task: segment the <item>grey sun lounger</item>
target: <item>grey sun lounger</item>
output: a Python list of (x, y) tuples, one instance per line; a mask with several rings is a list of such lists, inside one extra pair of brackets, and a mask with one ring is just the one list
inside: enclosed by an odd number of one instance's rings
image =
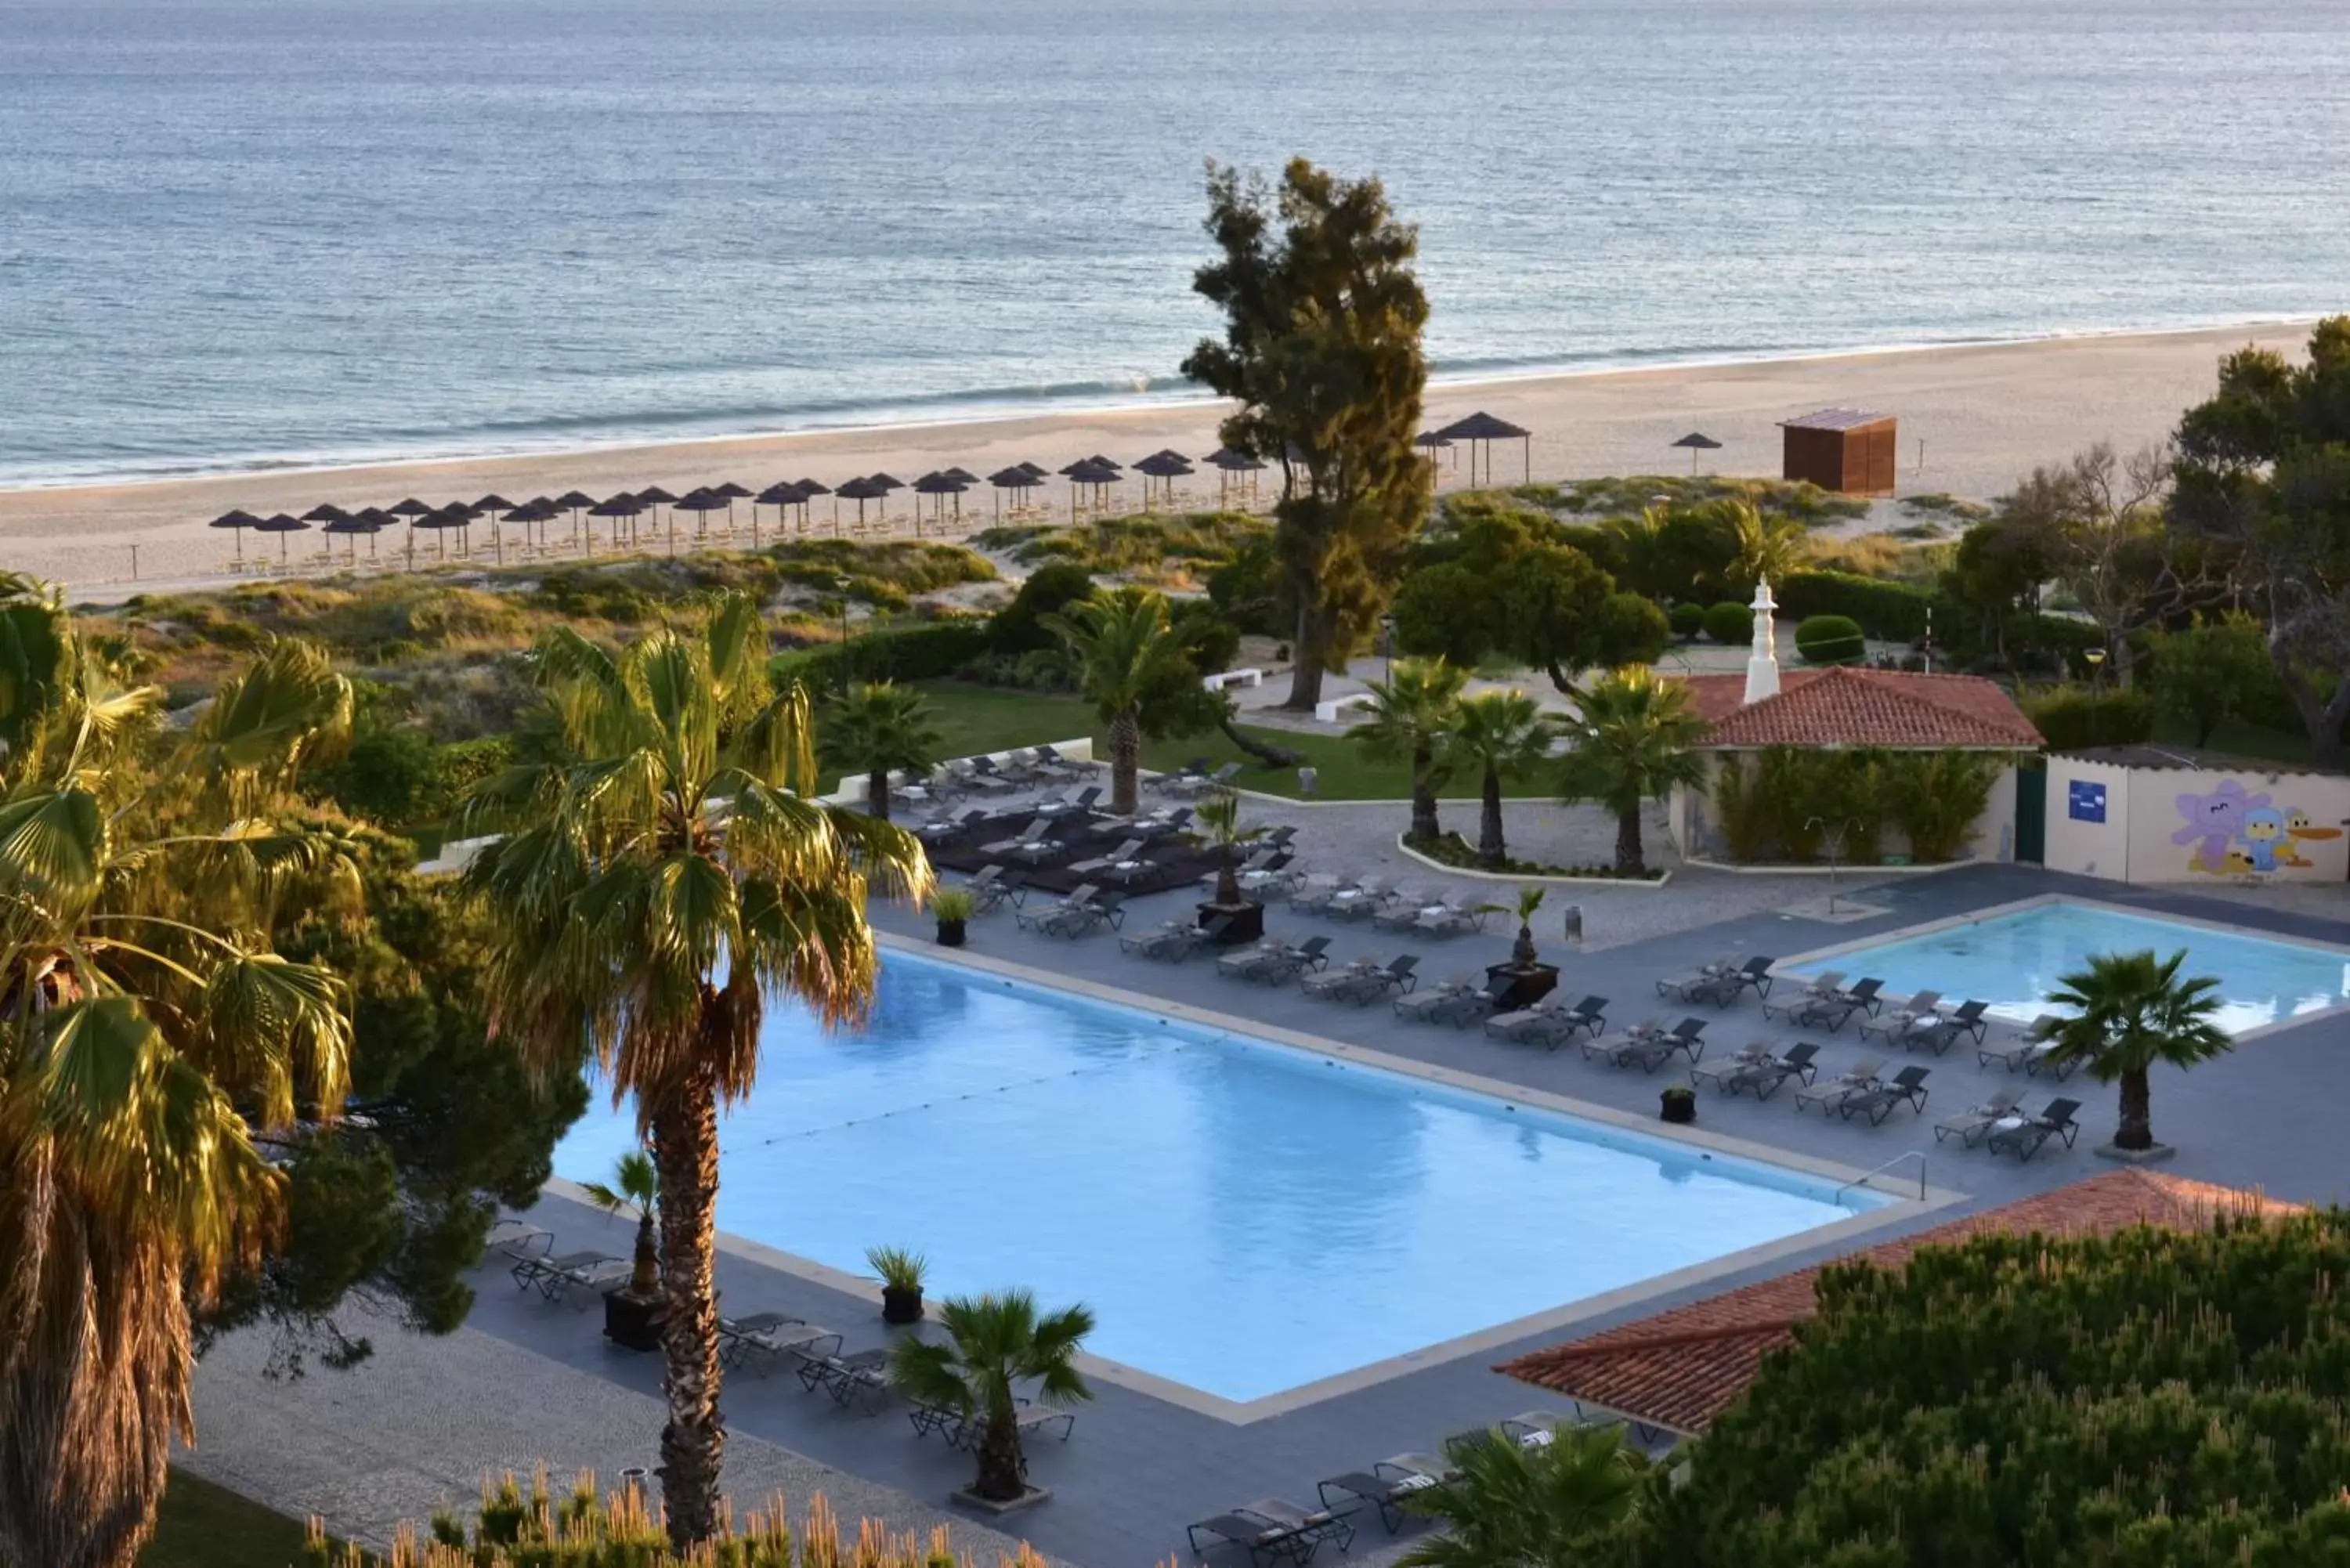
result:
[(1958, 1114), (1941, 1118), (1934, 1127), (1938, 1144), (1952, 1135), (1960, 1136), (1962, 1147), (1970, 1147), (1997, 1123), (2015, 1114), (2022, 1096), (2021, 1088), (2002, 1087), (1984, 1102)]
[(1862, 1022), (1857, 1032), (1864, 1040), (1872, 1034), (1881, 1036), (1887, 1044), (1898, 1044), (1914, 1027), (1920, 1027), (1939, 1017), (1939, 1008), (1942, 994), (1939, 991), (1925, 990), (1913, 994), (1899, 1007)]
[(1811, 1000), (1836, 995), (1842, 991), (1846, 971), (1827, 971), (1802, 981), (1798, 989), (1781, 997), (1775, 1003), (1766, 998), (1762, 1009), (1765, 1018), (1788, 1014), (1795, 1008)]
[(1266, 961), (1249, 970), (1245, 977), (1276, 987), (1286, 980), (1321, 971), (1326, 965), (1330, 938), (1316, 935), (1293, 947), (1284, 945), (1274, 950)]
[(1152, 959), (1170, 959), (1179, 963), (1201, 947), (1214, 943), (1232, 924), (1231, 917), (1218, 916), (1204, 924), (1173, 919), (1145, 933), (1119, 938), (1121, 950)]
[(543, 1260), (551, 1254), (555, 1236), (550, 1230), (515, 1219), (500, 1219), (494, 1224), (485, 1241), (486, 1249), (515, 1263), (534, 1259)]
[(738, 1369), (757, 1361), (761, 1376), (772, 1368), (774, 1362), (788, 1355), (832, 1355), (840, 1351), (841, 1334), (782, 1313), (767, 1312), (735, 1319), (722, 1316), (719, 1321), (722, 1366)]
[[(1787, 1008), (1781, 1015), (1797, 1027), (1820, 1027), (1835, 1033), (1855, 1013), (1865, 1012), (1873, 1017), (1879, 1006), (1878, 994), (1882, 988), (1882, 980), (1866, 977), (1851, 988), (1804, 998)], [(1769, 1003), (1764, 1004), (1768, 1017)]]
[(537, 1256), (519, 1260), (509, 1272), (522, 1288), (536, 1287), (546, 1301), (555, 1302), (574, 1296), (574, 1305), (582, 1310), (604, 1285), (616, 1283), (630, 1275), (630, 1262), (592, 1250), (550, 1257)]
[(1847, 1120), (1856, 1114), (1866, 1114), (1872, 1126), (1880, 1124), (1898, 1104), (1907, 1103), (1920, 1116), (1928, 1093), (1924, 1084), (1931, 1069), (1915, 1064), (1903, 1067), (1891, 1080), (1877, 1082), (1839, 1099), (1835, 1107), (1840, 1116)]
[(1795, 1106), (1799, 1112), (1808, 1105), (1820, 1105), (1824, 1115), (1840, 1106), (1845, 1099), (1876, 1087), (1886, 1061), (1882, 1056), (1871, 1056), (1865, 1059), (1834, 1079), (1799, 1090), (1795, 1096)]
[(1011, 837), (982, 846), (982, 853), (990, 856), (1017, 857), (1037, 846), (1051, 844), (1045, 836), (1051, 826), (1051, 818), (1035, 815), (1020, 833)]
[(2060, 1082), (2068, 1075), (2075, 1064), (2058, 1056), (2053, 1033), (2065, 1020), (2055, 1014), (2042, 1014), (2017, 1039), (2002, 1045), (1982, 1044), (1977, 1051), (1979, 1064), (1987, 1066), (1995, 1061), (2012, 1072), (2021, 1067), (2031, 1076), (2044, 1069)]
[(1316, 1496), (1325, 1510), (1336, 1513), (1366, 1502), (1376, 1509), (1384, 1527), (1391, 1536), (1400, 1530), (1405, 1515), (1404, 1504), (1410, 1496), (1440, 1484), (1440, 1477), (1400, 1467), (1394, 1461), (1383, 1461), (1370, 1471), (1352, 1471), (1317, 1482)]
[(2060, 1137), (2066, 1147), (2072, 1147), (2079, 1127), (2075, 1117), (2081, 1103), (2066, 1098), (2053, 1099), (2042, 1111), (2002, 1118), (1988, 1129), (1985, 1141), (1992, 1151), (2004, 1149), (2016, 1153), (2020, 1159), (2028, 1161), (2051, 1137)]
[(1685, 1002), (1704, 1002), (1721, 1007), (1731, 1006), (1750, 985), (1766, 999), (1772, 981), (1769, 971), (1776, 960), (1757, 954), (1739, 963), (1713, 967), (1672, 981), (1659, 982), (1659, 995), (1673, 995)]
[(1555, 992), (1527, 1007), (1489, 1016), (1484, 1021), (1484, 1032), (1489, 1037), (1510, 1042), (1516, 1042), (1538, 1038), (1556, 1023), (1566, 1011), (1565, 997)]
[(1394, 999), (1393, 1008), (1397, 1016), (1424, 1023), (1440, 1015), (1441, 1011), (1478, 993), (1482, 983), (1474, 978), (1456, 975), (1409, 995)]
[(1953, 1012), (1937, 1013), (1935, 1017), (1921, 1022), (1899, 1037), (1904, 1049), (1923, 1046), (1940, 1055), (1962, 1036), (1971, 1036), (1980, 1044), (1986, 1030), (1988, 1003), (1971, 998)]
[(1656, 983), (1657, 993), (1661, 997), (1686, 1001), (1688, 988), (1716, 980), (1733, 970), (1737, 961), (1732, 955), (1721, 955), (1701, 964), (1696, 969), (1679, 975), (1659, 980)]
[(1301, 982), (1301, 988), (1313, 994), (1334, 1000), (1351, 1001), (1361, 1006), (1392, 993), (1407, 994), (1416, 986), (1418, 956), (1407, 952), (1381, 965), (1367, 961), (1358, 961), (1344, 971), (1315, 975)]
[(1072, 917), (1099, 896), (1101, 890), (1095, 885), (1087, 882), (1076, 888), (1056, 904), (1017, 910), (1014, 921), (1019, 928), (1048, 932), (1055, 929), (1058, 923)]
[(1482, 931), (1491, 912), (1490, 907), (1460, 898), (1453, 898), (1414, 910), (1411, 928), (1431, 936), (1451, 936)]
[(845, 1355), (800, 1352), (797, 1373), (804, 1389), (812, 1392), (821, 1388), (844, 1408), (862, 1400), (870, 1413), (876, 1413), (890, 1388), (887, 1372), (889, 1352), (879, 1349), (869, 1349)]
[(1646, 1073), (1652, 1073), (1676, 1053), (1684, 1053), (1693, 1066), (1702, 1056), (1704, 1046), (1700, 1037), (1706, 1025), (1703, 1019), (1685, 1017), (1670, 1031), (1631, 1032), (1613, 1039), (1586, 1041), (1583, 1047), (1586, 1058), (1605, 1057), (1611, 1066), (1620, 1067), (1637, 1062)]
[(1189, 1526), (1187, 1534), (1195, 1556), (1206, 1551), (1200, 1539), (1202, 1532), (1245, 1550), (1253, 1564), (1284, 1562), (1301, 1565), (1308, 1562), (1324, 1539), (1336, 1540), (1342, 1552), (1352, 1543), (1354, 1530), (1343, 1512), (1327, 1509), (1309, 1510), (1280, 1499), (1264, 1499)]
[(1008, 902), (1016, 909), (1024, 904), (1028, 888), (1025, 873), (1019, 871), (1007, 872), (999, 865), (990, 863), (975, 875), (968, 887), (974, 898), (974, 914), (984, 914), (999, 909)]
[[(952, 1407), (916, 1401), (910, 1403), (909, 1418), (918, 1436), (939, 1433), (951, 1449), (974, 1449), (984, 1434), (986, 1423)], [(1075, 1411), (1063, 1407), (1039, 1406), (1021, 1398), (1015, 1406), (1014, 1421), (1021, 1434), (1042, 1433), (1058, 1424), (1060, 1440), (1066, 1442), (1074, 1433)]]
[(1767, 1100), (1791, 1077), (1808, 1087), (1817, 1071), (1814, 1061), (1819, 1047), (1810, 1042), (1799, 1042), (1781, 1054), (1774, 1054), (1765, 1045), (1751, 1046), (1730, 1062), (1711, 1067), (1691, 1067), (1692, 1082), (1710, 1077), (1725, 1095), (1752, 1090), (1758, 1101)]

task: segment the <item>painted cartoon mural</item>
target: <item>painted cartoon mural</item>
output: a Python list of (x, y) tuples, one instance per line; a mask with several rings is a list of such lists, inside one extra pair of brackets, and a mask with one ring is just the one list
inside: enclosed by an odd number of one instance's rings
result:
[(2181, 793), (2175, 796), (2176, 808), (2185, 823), (2171, 835), (2172, 844), (2194, 846), (2186, 863), (2189, 871), (2215, 876), (2267, 875), (2289, 867), (2305, 867), (2312, 865), (2299, 846), (2342, 837), (2340, 827), (2314, 826), (2304, 808), (2274, 805), (2270, 793), (2251, 794), (2240, 780), (2228, 777), (2210, 791)]

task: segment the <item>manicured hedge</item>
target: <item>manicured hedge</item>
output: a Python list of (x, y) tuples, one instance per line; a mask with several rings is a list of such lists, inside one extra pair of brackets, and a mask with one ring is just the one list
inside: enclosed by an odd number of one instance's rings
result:
[(943, 678), (988, 649), (987, 623), (977, 617), (868, 632), (855, 637), (847, 644), (800, 649), (775, 655), (769, 667), (777, 680), (797, 679), (817, 692), (837, 688), (842, 682), (842, 658), (847, 657), (854, 679), (909, 681)]
[(2089, 688), (2067, 686), (2026, 693), (2021, 701), (2022, 710), (2042, 732), (2051, 751), (2074, 750), (2094, 745), (2111, 745), (2141, 742), (2151, 739), (2157, 712), (2151, 698), (2143, 691), (2110, 689), (2100, 692)]
[(1830, 614), (1814, 616), (1804, 619), (1796, 628), (1796, 650), (1804, 662), (1812, 664), (1844, 664), (1859, 662), (1866, 654), (1864, 633), (1859, 624), (1849, 617)]
[[(1846, 616), (1857, 623), (1867, 636), (1888, 641), (1915, 642), (1926, 632), (1929, 607), (1937, 605), (1939, 596), (1920, 587), (1830, 571), (1797, 571), (1773, 587), (1782, 614), (1802, 619), (1822, 615)], [(1956, 615), (1937, 616), (1939, 628), (1947, 633), (1957, 626)]]
[(1673, 634), (1683, 639), (1694, 639), (1703, 631), (1707, 614), (1705, 607), (1692, 602), (1682, 602), (1673, 606), (1669, 612), (1669, 625)]
[(1719, 643), (1732, 644), (1749, 641), (1753, 635), (1754, 615), (1750, 606), (1723, 600), (1704, 611), (1704, 628), (1709, 639)]

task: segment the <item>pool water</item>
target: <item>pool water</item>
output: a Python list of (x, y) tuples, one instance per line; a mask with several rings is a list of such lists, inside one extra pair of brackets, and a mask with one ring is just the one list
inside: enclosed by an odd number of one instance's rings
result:
[(2092, 954), (2152, 950), (2164, 958), (2183, 948), (2189, 955), (2181, 973), (2217, 977), (2224, 1004), (2217, 1022), (2232, 1034), (2350, 1001), (2350, 956), (2340, 950), (2060, 900), (1902, 939), (1844, 950), (1789, 968), (1797, 976), (1839, 969), (1851, 980), (1878, 976), (1892, 995), (1934, 988), (1949, 1002), (1982, 999), (1997, 1017), (2022, 1023), (2052, 1011), (2045, 999), (2062, 987), (2061, 976), (2082, 970)]
[[(775, 1008), (766, 1023), (756, 1092), (723, 1119), (719, 1224), (723, 1231), (858, 1274), (868, 1246), (902, 1245), (929, 1254), (931, 1296), (1026, 1285), (1047, 1309), (1083, 1300), (1098, 1316), (1091, 1352), (1235, 1402), (1258, 1398), (1835, 1221), (1890, 1200), (1799, 1175), (1419, 1081), (895, 952), (885, 957), (875, 1011), (862, 1032), (830, 1034), (795, 1005)], [(632, 1140), (632, 1120), (598, 1105), (557, 1148), (556, 1169), (571, 1179), (599, 1179)]]

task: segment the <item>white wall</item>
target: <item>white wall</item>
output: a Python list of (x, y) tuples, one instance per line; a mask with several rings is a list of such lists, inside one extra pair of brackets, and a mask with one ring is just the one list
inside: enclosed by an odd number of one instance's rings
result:
[[(2058, 754), (2048, 759), (2047, 867), (2140, 884), (2260, 884), (2276, 881), (2343, 883), (2350, 862), (2350, 778), (2304, 773), (2241, 769), (2132, 768)], [(2104, 823), (2093, 820), (2102, 804)]]
[[(1714, 771), (1721, 753), (1702, 753), (1707, 764), (1706, 783), (1697, 791), (1677, 786), (1668, 805), (1668, 829), (1682, 856), (1719, 860), (1726, 858), (1714, 819), (1711, 794)], [(1960, 861), (2013, 860), (2018, 770), (2011, 765), (2003, 767), (1993, 784), (1984, 810), (1970, 829), (1966, 842), (1958, 857)], [(1905, 835), (1888, 823), (1882, 840), (1885, 853), (1906, 854), (1909, 847)]]

